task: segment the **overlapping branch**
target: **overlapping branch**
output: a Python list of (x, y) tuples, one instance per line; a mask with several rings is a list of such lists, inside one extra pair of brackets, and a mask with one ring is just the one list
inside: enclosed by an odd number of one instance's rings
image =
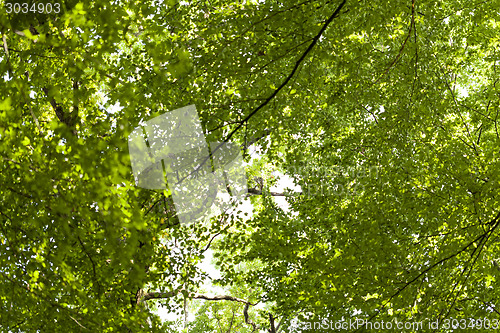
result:
[[(238, 122), (236, 128), (231, 131), (224, 140), (224, 142), (220, 143), (212, 152), (212, 154), (222, 147), (225, 143), (229, 141), (235, 133), (239, 131), (255, 114), (271, 102), (277, 95), (289, 82), (293, 77), (302, 63), (317, 43), (320, 38), (334, 19), (336, 18), (347, 1), (343, 0), (341, 4), (336, 9), (332, 15), (327, 19), (320, 30), (315, 36), (308, 47), (296, 62), (292, 70), (282, 83), (257, 107), (246, 116), (245, 118)], [(192, 173), (193, 174), (199, 171), (199, 170), (209, 159), (208, 155)], [(184, 180), (191, 175), (186, 175), (179, 181), (179, 185)]]
[[(243, 312), (244, 313), (245, 323), (252, 326), (254, 332), (259, 328), (250, 318), (248, 314), (249, 307), (257, 305), (260, 302), (252, 303), (249, 301), (232, 296), (228, 295), (219, 295), (211, 296), (203, 294), (195, 293), (188, 293), (188, 298), (193, 299), (200, 299), (210, 301), (228, 301), (237, 302), (245, 304)], [(140, 295), (137, 300), (137, 304), (153, 299), (161, 299), (170, 298), (176, 296), (184, 290), (176, 290), (178, 291), (164, 292), (157, 292), (141, 293), (137, 294)]]
[[(202, 299), (212, 301), (219, 301), (223, 300), (237, 302), (245, 304), (254, 306), (259, 303), (252, 303), (248, 301), (232, 296), (228, 295), (223, 295), (209, 296), (204, 294), (194, 293), (190, 292), (192, 293), (188, 293), (188, 298), (195, 299)], [(137, 304), (148, 300), (155, 299), (161, 299), (170, 298), (177, 295), (184, 290), (176, 290), (178, 291), (162, 292), (155, 292), (143, 293), (141, 298), (137, 300)]]

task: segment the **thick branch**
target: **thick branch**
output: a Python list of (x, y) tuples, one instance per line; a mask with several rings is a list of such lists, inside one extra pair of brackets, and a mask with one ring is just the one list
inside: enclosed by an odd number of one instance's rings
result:
[(215, 301), (224, 300), (238, 302), (243, 303), (247, 305), (251, 305), (253, 306), (257, 304), (258, 303), (253, 304), (248, 301), (232, 296), (226, 295), (209, 296), (201, 294), (191, 294), (190, 296), (194, 299), (198, 299), (211, 300)]
[[(69, 127), (73, 129), (74, 125), (75, 125), (78, 118), (78, 107), (76, 102), (74, 103), (72, 112), (64, 112), (62, 104), (56, 102), (55, 98), (49, 95), (49, 90), (44, 86), (42, 89), (49, 100), (51, 105), (60, 121), (65, 124)], [(78, 82), (75, 81), (72, 86), (75, 94), (79, 87)], [(73, 130), (74, 134), (77, 133)]]
[[(260, 302), (254, 303), (232, 296), (228, 295), (222, 295), (210, 296), (202, 294), (194, 293), (190, 293), (188, 297), (192, 299), (200, 299), (212, 301), (230, 301), (237, 302), (245, 304), (244, 311), (245, 322), (253, 327), (253, 331), (256, 331), (258, 328), (256, 324), (249, 318), (248, 312), (249, 306), (255, 306)], [(145, 293), (141, 295), (137, 302), (138, 303), (152, 299), (160, 299), (169, 298), (179, 294), (181, 290), (176, 291), (168, 292), (159, 292)]]
[(222, 233), (215, 233), (217, 234), (213, 235), (209, 242), (203, 251), (204, 252), (206, 252), (210, 247), (214, 239)]
[(147, 293), (142, 295), (142, 298), (138, 299), (138, 303), (152, 299), (160, 299), (169, 298), (174, 296), (178, 294), (181, 291), (173, 291), (171, 292), (153, 292)]
[(252, 326), (253, 327), (253, 331), (252, 332), (257, 330), (258, 328), (256, 324), (250, 319), (248, 314), (249, 304), (246, 304), (244, 308), (244, 313), (245, 323)]
[[(295, 74), (298, 69), (307, 56), (311, 51), (332, 21), (336, 18), (340, 11), (346, 3), (346, 0), (343, 0), (341, 4), (337, 8), (331, 16), (325, 22), (320, 30), (313, 39), (311, 43), (302, 55), (296, 62), (294, 67), (290, 73), (277, 89), (275, 89), (268, 98), (267, 98), (256, 108), (247, 116), (243, 120), (239, 121), (238, 126), (232, 131), (229, 134), (225, 139), (224, 142), (220, 143), (212, 152), (212, 154), (214, 153), (224, 145), (224, 143), (228, 142), (234, 134), (242, 128), (244, 124), (260, 110), (264, 107), (285, 87)], [(177, 184), (179, 184), (185, 180), (190, 175), (195, 173), (208, 161), (209, 157), (208, 155), (194, 171), (190, 174), (183, 177)]]
[(297, 71), (299, 67), (306, 57), (311, 51), (325, 31), (329, 25), (338, 14), (345, 4), (347, 0), (343, 0), (341, 4), (337, 8), (334, 12), (326, 21), (318, 33), (313, 39), (309, 46), (295, 64), (295, 66), (287, 77), (278, 88), (276, 88), (270, 96), (247, 116), (240, 123), (227, 137), (224, 141), (228, 142), (231, 137), (252, 117), (261, 109), (269, 103), (288, 83)]
[(90, 330), (78, 322), (75, 318), (70, 315), (68, 315), (71, 319), (77, 323), (80, 327), (86, 330)]
[[(226, 295), (222, 295), (210, 296), (202, 294), (194, 293), (189, 293), (188, 298), (209, 300), (216, 301), (224, 300), (238, 302), (249, 305), (255, 306), (258, 302), (254, 304), (248, 301), (232, 296)], [(181, 292), (181, 290), (176, 291), (168, 292), (155, 292), (147, 293), (143, 294), (141, 299), (138, 301), (140, 302), (152, 299), (161, 299), (173, 297)]]
[(276, 333), (275, 322), (274, 323), (274, 318), (271, 313), (269, 313), (270, 327), (270, 333)]
[[(249, 188), (248, 191), (249, 194), (256, 195), (262, 195), (263, 193), (262, 191), (255, 188)], [(286, 194), (284, 193), (274, 192), (270, 191), (272, 192), (266, 192), (266, 193), (271, 195), (272, 196), (286, 196)]]

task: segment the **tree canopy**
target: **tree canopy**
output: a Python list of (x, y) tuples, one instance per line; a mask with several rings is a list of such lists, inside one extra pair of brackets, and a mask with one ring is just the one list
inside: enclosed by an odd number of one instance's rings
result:
[[(8, 10), (10, 1), (4, 0), (1, 9), (0, 102), (0, 325), (3, 332), (291, 332), (317, 332), (317, 322), (346, 323), (351, 320), (366, 321), (350, 331), (368, 330), (366, 322), (424, 322), (423, 330), (441, 332), (464, 331), (499, 322), (500, 239), (500, 172), (498, 119), (500, 106), (499, 73), (500, 17), (498, 1), (460, 0), (357, 1), (351, 0), (255, 1), (199, 0), (58, 2), (61, 11), (31, 8), (27, 12)], [(136, 187), (129, 154), (128, 137), (142, 122), (186, 105), (196, 105), (207, 142), (232, 142), (241, 147), (248, 181), (248, 201), (254, 212), (247, 217), (234, 207), (204, 223), (180, 224), (170, 191)], [(210, 280), (199, 264), (210, 251), (222, 277)], [(157, 314), (158, 307), (194, 317), (192, 321), (167, 322)], [(301, 190), (278, 193), (271, 188), (286, 175)], [(208, 282), (225, 292), (212, 294), (202, 286)], [(288, 208), (278, 205), (276, 197), (285, 197)], [(439, 327), (432, 329), (426, 323), (439, 320)]]

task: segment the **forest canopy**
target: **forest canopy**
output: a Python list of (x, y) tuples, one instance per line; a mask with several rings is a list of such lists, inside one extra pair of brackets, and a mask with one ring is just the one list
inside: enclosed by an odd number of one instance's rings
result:
[[(14, 6), (14, 1), (1, 2), (0, 93), (0, 328), (4, 332), (317, 332), (319, 322), (323, 331), (339, 332), (337, 324), (362, 323), (345, 331), (385, 331), (368, 323), (424, 323), (418, 331), (451, 332), (498, 327), (500, 316), (498, 284), (500, 277), (500, 167), (498, 118), (500, 105), (499, 73), (500, 17), (498, 1), (357, 0), (247, 1), (206, 0), (194, 1), (45, 1), (54, 7)], [(129, 151), (129, 135), (147, 121), (189, 105), (195, 105), (204, 140), (239, 146), (248, 190), (242, 206), (234, 205), (200, 223), (182, 224), (170, 190), (137, 187)], [(199, 264), (211, 256), (220, 276), (214, 279)], [(167, 320), (160, 312), (178, 313), (177, 320)], [(289, 188), (276, 190), (284, 181)]]

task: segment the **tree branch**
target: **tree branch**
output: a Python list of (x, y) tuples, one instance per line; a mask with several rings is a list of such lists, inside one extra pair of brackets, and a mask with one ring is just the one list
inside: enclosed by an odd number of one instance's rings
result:
[(83, 251), (90, 261), (92, 266), (93, 274), (95, 281), (97, 284), (98, 289), (97, 291), (97, 295), (100, 295), (101, 293), (101, 286), (97, 278), (96, 269), (96, 267), (94, 261), (88, 252), (79, 236), (77, 236), (77, 238), (83, 250)]
[[(396, 297), (400, 294), (414, 282), (427, 273), (436, 267), (457, 256), (466, 251), (473, 245), (477, 242), (482, 240), (490, 235), (500, 224), (500, 211), (491, 221), (486, 224), (493, 226), (488, 230), (481, 235), (471, 241), (462, 248), (456, 252), (450, 255), (439, 260), (433, 264), (429, 266), (423, 270), (416, 276), (412, 279), (407, 282), (401, 287), (393, 294), (380, 306), (380, 310), (370, 317), (368, 319), (366, 322), (369, 322), (378, 316), (387, 305)], [(353, 332), (357, 332), (364, 328), (367, 325), (364, 325)], [(477, 246), (476, 248), (473, 253), (477, 250)]]
[[(229, 134), (224, 141), (219, 144), (212, 152), (213, 154), (224, 145), (224, 143), (228, 142), (234, 134), (242, 128), (244, 124), (273, 99), (288, 83), (294, 75), (303, 61), (304, 61), (306, 57), (311, 51), (325, 31), (334, 18), (336, 18), (340, 11), (346, 3), (346, 0), (343, 0), (341, 4), (337, 8), (334, 12), (326, 21), (318, 33), (313, 39), (311, 43), (302, 55), (296, 62), (293, 69), (280, 86), (273, 91), (271, 95), (267, 98), (256, 108), (247, 116), (243, 120), (239, 121), (238, 126), (232, 131)], [(207, 156), (192, 173), (185, 176), (176, 184), (181, 184), (184, 180), (192, 174), (194, 174), (209, 160), (210, 156)]]
[(276, 332), (279, 332), (280, 329), (282, 324), (283, 324), (283, 322), (288, 318), (286, 317), (282, 317), (280, 321), (276, 327)]
[(184, 310), (184, 330), (187, 330), (188, 320), (188, 311), (187, 302), (187, 298), (185, 297), (183, 302)]
[(206, 295), (193, 293), (193, 294), (189, 295), (194, 299), (201, 299), (214, 301), (218, 301), (223, 300), (237, 302), (245, 304), (254, 306), (258, 304), (258, 302), (254, 304), (248, 301), (232, 296), (226, 295), (208, 296)]
[(152, 292), (143, 294), (141, 298), (139, 300), (138, 298), (138, 303), (152, 299), (161, 299), (168, 298), (172, 297), (176, 295), (181, 291), (179, 289), (178, 291), (166, 292)]
[(203, 253), (207, 251), (210, 247), (214, 239), (222, 233), (219, 232), (212, 236), (209, 242), (203, 251), (202, 251)]
[[(260, 302), (253, 303), (233, 296), (227, 295), (222, 295), (210, 296), (202, 294), (194, 293), (189, 293), (187, 298), (196, 299), (201, 299), (211, 301), (230, 301), (237, 302), (245, 304), (244, 311), (245, 322), (253, 327), (253, 331), (258, 329), (257, 325), (249, 318), (248, 312), (249, 306), (255, 306)], [(138, 305), (141, 302), (153, 299), (163, 299), (172, 297), (177, 295), (183, 290), (176, 290), (178, 291), (164, 292), (157, 292), (145, 293), (141, 295), (137, 301)]]
[(87, 328), (81, 324), (74, 318), (70, 315), (68, 314), (69, 317), (74, 321), (81, 327), (86, 330), (90, 330)]
[(258, 328), (258, 326), (250, 319), (248, 314), (249, 304), (246, 304), (244, 308), (244, 313), (245, 323), (252, 326), (253, 327), (253, 331), (252, 332), (256, 331)]
[[(249, 188), (248, 191), (249, 194), (256, 195), (262, 195), (263, 193), (262, 191), (255, 188)], [(271, 195), (272, 196), (286, 196), (286, 194), (285, 193), (273, 192), (266, 192), (266, 193)]]
[[(59, 120), (73, 130), (72, 132), (76, 135), (76, 131), (74, 127), (78, 118), (78, 106), (74, 103), (72, 112), (64, 112), (62, 104), (56, 102), (55, 98), (49, 95), (49, 89), (43, 87), (42, 89), (46, 96), (50, 99), (49, 101), (57, 116)], [(78, 82), (75, 81), (72, 86), (75, 94), (78, 87)]]
[[(210, 296), (202, 294), (194, 293), (189, 293), (188, 298), (196, 299), (200, 299), (214, 301), (222, 301), (220, 300), (232, 301), (254, 306), (260, 302), (254, 303), (232, 296), (228, 295), (222, 295)], [(156, 292), (144, 293), (141, 298), (138, 302), (146, 301), (152, 299), (163, 299), (172, 297), (179, 294), (183, 290), (176, 290), (178, 291), (164, 292)]]
[(271, 313), (269, 313), (270, 327), (270, 333), (276, 333), (275, 322), (274, 323), (274, 318)]
[(492, 303), (490, 302), (483, 301), (483, 300), (477, 297), (473, 298), (467, 298), (459, 301), (461, 301), (476, 300), (482, 303), (493, 310), (493, 311), (499, 315), (500, 315), (500, 313)]
[(412, 0), (412, 6), (411, 21), (409, 29), (408, 34), (401, 47), (398, 54), (385, 71), (374, 83), (375, 84), (381, 80), (390, 70), (396, 63), (400, 58), (407, 43), (411, 35), (411, 33), (415, 24), (414, 18), (415, 16), (415, 0)]
[(319, 39), (323, 34), (329, 25), (338, 14), (345, 4), (347, 0), (343, 0), (341, 4), (337, 8), (334, 12), (326, 21), (318, 33), (313, 39), (309, 46), (302, 55), (296, 62), (294, 67), (290, 73), (278, 88), (276, 88), (270, 96), (265, 100), (245, 118), (239, 122), (239, 124), (226, 138), (223, 142), (228, 142), (231, 137), (252, 117), (261, 109), (269, 103), (288, 83), (294, 75), (303, 61), (317, 43)]
[(235, 312), (236, 311), (232, 310), (232, 317), (230, 323), (230, 324), (226, 333), (231, 333), (231, 330), (233, 326), (235, 316)]

